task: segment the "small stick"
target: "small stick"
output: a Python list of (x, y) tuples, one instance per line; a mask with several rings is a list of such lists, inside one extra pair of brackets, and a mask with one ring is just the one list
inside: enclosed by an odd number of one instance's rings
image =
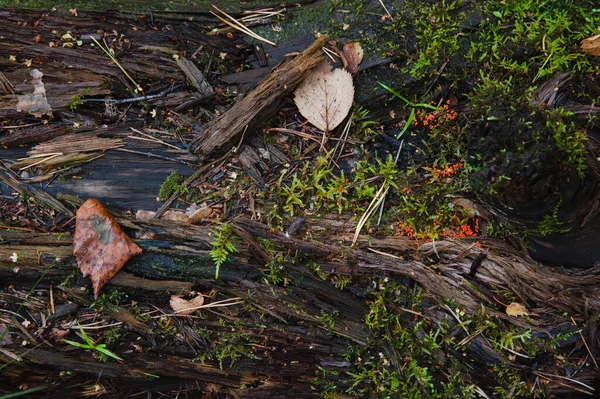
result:
[(51, 284), (50, 286), (49, 292), (50, 300), (51, 310), (51, 314), (55, 314), (55, 307), (53, 295), (53, 288)]
[[(145, 140), (153, 141), (157, 142), (166, 146), (173, 148), (177, 150), (182, 150), (182, 149), (176, 146), (163, 141), (152, 136), (144, 133), (132, 127), (131, 126), (131, 130), (139, 134), (148, 138), (148, 139)], [(127, 136), (131, 138), (141, 139), (141, 138), (133, 136)]]
[(387, 16), (389, 15), (390, 19), (394, 19), (393, 17), (385, 5), (382, 0), (379, 0), (379, 2), (384, 9), (386, 13), (386, 17)]

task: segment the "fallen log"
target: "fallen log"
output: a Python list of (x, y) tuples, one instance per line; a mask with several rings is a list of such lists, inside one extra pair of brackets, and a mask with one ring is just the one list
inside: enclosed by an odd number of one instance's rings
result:
[[(206, 361), (201, 367), (180, 357), (194, 357), (207, 351), (206, 344), (191, 344), (176, 340), (175, 345), (167, 343), (159, 335), (140, 332), (153, 326), (141, 317), (130, 314), (126, 319), (106, 309), (101, 311), (108, 317), (132, 324), (130, 328), (149, 342), (146, 355), (131, 354), (126, 357), (127, 373), (119, 366), (110, 366), (101, 377), (119, 384), (131, 384), (144, 378), (144, 372), (163, 377), (184, 379), (190, 377), (202, 384), (217, 383), (221, 389), (231, 389), (240, 397), (259, 397), (267, 394), (283, 398), (287, 389), (297, 389), (311, 397), (310, 383), (318, 367), (340, 374), (328, 377), (338, 386), (347, 387), (346, 372), (357, 372), (357, 366), (343, 359), (349, 347), (366, 348), (373, 336), (363, 322), (369, 314), (369, 296), (364, 292), (365, 280), (376, 278), (418, 283), (425, 291), (418, 317), (433, 324), (448, 323), (460, 339), (468, 339), (455, 319), (454, 309), (444, 305), (449, 301), (466, 314), (484, 313), (498, 322), (526, 329), (548, 338), (574, 331), (571, 320), (594, 331), (589, 312), (600, 305), (600, 274), (593, 268), (574, 275), (566, 275), (541, 266), (510, 246), (493, 239), (480, 240), (481, 248), (471, 239), (422, 244), (416, 249), (399, 241), (395, 248), (389, 240), (361, 239), (358, 247), (309, 242), (273, 232), (264, 224), (237, 218), (233, 223), (241, 239), (234, 238), (240, 253), (222, 266), (219, 280), (214, 281), (214, 267), (210, 259), (210, 229), (205, 226), (191, 226), (155, 219), (138, 221), (125, 214), (115, 214), (121, 225), (154, 238), (136, 240), (145, 252), (125, 266), (124, 272), (108, 284), (125, 292), (134, 300), (155, 304), (164, 315), (169, 315), (167, 302), (171, 293), (218, 291), (221, 297), (247, 298), (244, 303), (215, 314), (204, 313), (203, 320), (194, 319), (195, 326), (205, 326), (211, 339), (229, 339), (217, 320), (222, 317), (236, 323), (236, 331), (254, 343), (253, 355), (237, 361), (234, 368), (227, 367), (228, 363)], [(26, 284), (44, 276), (39, 287), (44, 290), (78, 273), (68, 237), (22, 231), (0, 231), (0, 279), (7, 284)], [(488, 368), (495, 364), (503, 364), (518, 370), (552, 375), (551, 365), (531, 369), (531, 365), (510, 360), (482, 337), (472, 336), (466, 346), (469, 359), (481, 367), (469, 377), (484, 390), (496, 376)], [(42, 370), (72, 369), (80, 373), (97, 375), (101, 369), (91, 368), (80, 352), (65, 352), (53, 357), (47, 348), (36, 352), (16, 351), (26, 361), (9, 372), (17, 381), (35, 365)], [(253, 248), (260, 242), (270, 242), (271, 248), (298, 254), (293, 262), (283, 260), (280, 264), (280, 283), (269, 283), (269, 256)], [(530, 318), (506, 315), (499, 292), (509, 292), (529, 308)], [(390, 311), (401, 315), (407, 326), (415, 326), (414, 312), (389, 303)], [(363, 282), (341, 290), (335, 287), (333, 277), (342, 274)], [(91, 295), (78, 293), (65, 287), (65, 297), (78, 302), (84, 307), (89, 307)], [(588, 384), (600, 376), (588, 368), (581, 381)], [(180, 319), (175, 316), (175, 330), (185, 335), (185, 318)], [(474, 274), (470, 275), (472, 265), (483, 251), (487, 254)], [(563, 382), (548, 385), (549, 392), (564, 392)], [(435, 351), (433, 355), (442, 367), (448, 354)], [(324, 313), (333, 321), (328, 329), (321, 324)], [(18, 267), (8, 259), (12, 253), (20, 254)], [(70, 285), (88, 285), (78, 277)], [(125, 343), (121, 342), (113, 350), (123, 352)], [(180, 358), (164, 357), (165, 349)], [(256, 320), (256, 312), (263, 314), (264, 321)], [(321, 228), (326, 229), (328, 221), (324, 218)], [(417, 335), (427, 335), (416, 326)], [(577, 339), (561, 345), (576, 345)], [(48, 326), (40, 336), (50, 333)], [(268, 332), (256, 324), (268, 326)]]
[(202, 132), (195, 137), (190, 146), (191, 151), (205, 158), (215, 154), (226, 152), (239, 142), (244, 132), (250, 133), (273, 115), (280, 107), (280, 101), (290, 93), (303, 79), (309, 71), (321, 61), (323, 54), (322, 47), (327, 41), (328, 37), (324, 35), (319, 38), (310, 46), (297, 56), (290, 56), (279, 65), (265, 78), (259, 84), (255, 89), (236, 102), (236, 104), (219, 118), (206, 124)]

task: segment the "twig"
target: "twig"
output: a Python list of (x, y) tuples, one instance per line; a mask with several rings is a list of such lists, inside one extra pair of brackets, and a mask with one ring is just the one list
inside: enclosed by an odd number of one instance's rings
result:
[[(583, 335), (581, 331), (580, 329), (579, 334), (587, 350), (589, 355), (591, 358), (594, 364), (597, 369), (599, 368), (594, 356)], [(577, 327), (577, 325), (573, 317), (571, 316), (570, 318), (573, 324), (573, 325)]]
[(386, 12), (386, 16), (389, 16), (391, 20), (395, 19), (393, 17), (385, 5), (382, 0), (379, 0), (379, 2), (385, 11)]
[[(177, 162), (185, 165), (189, 165), (189, 163), (178, 159), (170, 158), (163, 156), (155, 154), (132, 150), (121, 148), (117, 148), (116, 151), (118, 151), (136, 154), (142, 155), (167, 161), (173, 162)], [(142, 138), (137, 138), (140, 139)]]
[[(119, 104), (136, 102), (150, 100), (159, 98), (164, 96), (182, 87), (181, 85), (177, 85), (164, 90), (159, 93), (146, 95), (132, 98), (118, 99), (111, 99), (114, 104)], [(106, 99), (91, 98), (83, 100), (86, 102), (106, 102)]]

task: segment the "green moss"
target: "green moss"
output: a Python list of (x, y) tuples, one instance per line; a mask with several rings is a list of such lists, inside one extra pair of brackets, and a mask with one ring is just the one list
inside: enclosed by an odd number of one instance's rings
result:
[(218, 326), (214, 328), (202, 328), (199, 333), (204, 337), (209, 346), (206, 351), (199, 355), (195, 360), (204, 362), (210, 360), (217, 360), (222, 370), (224, 366), (228, 368), (232, 368), (239, 359), (246, 358), (260, 360), (253, 352), (253, 347), (256, 342), (250, 339), (250, 335), (245, 332), (245, 326), (238, 321), (230, 322), (223, 319), (219, 319)]
[(288, 7), (284, 18), (277, 20), (271, 25), (260, 27), (252, 29), (258, 34), (267, 39), (276, 43), (284, 43), (302, 38), (312, 37), (315, 32), (323, 32), (327, 30), (332, 20), (332, 12), (335, 2), (334, 0), (323, 0), (314, 3)]
[(85, 88), (78, 94), (73, 96), (70, 102), (66, 104), (66, 107), (71, 111), (75, 111), (79, 105), (83, 104), (84, 102), (83, 98), (88, 94), (91, 89), (92, 88)]
[(559, 221), (559, 217), (558, 217), (560, 206), (563, 201), (559, 201), (552, 211), (551, 213), (547, 214), (544, 218), (539, 224), (535, 232), (536, 233), (542, 236), (548, 236), (554, 234), (561, 234), (570, 231), (570, 228), (560, 228), (565, 222)]
[(180, 190), (181, 190), (182, 186), (183, 179), (178, 173), (174, 171), (168, 176), (161, 186), (158, 197), (158, 201), (164, 201), (168, 199), (171, 195)]

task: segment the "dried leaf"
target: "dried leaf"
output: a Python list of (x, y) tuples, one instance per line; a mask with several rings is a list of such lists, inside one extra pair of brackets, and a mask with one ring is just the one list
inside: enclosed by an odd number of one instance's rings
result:
[(312, 124), (324, 132), (329, 132), (339, 125), (344, 119), (348, 113), (352, 105), (354, 94), (354, 88), (351, 75), (345, 69), (339, 69), (331, 70), (330, 65), (323, 60), (301, 84), (296, 90), (295, 95), (295, 102), (301, 114)]
[(170, 305), (173, 310), (177, 313), (183, 315), (188, 315), (193, 313), (198, 307), (202, 306), (204, 302), (204, 298), (202, 294), (200, 294), (194, 298), (190, 300), (183, 299), (181, 296), (176, 295), (172, 295), (170, 301)]
[(47, 100), (45, 87), (42, 81), (43, 73), (36, 69), (32, 69), (31, 72), (32, 79), (31, 83), (34, 88), (34, 92), (31, 94), (19, 95), (18, 100), (17, 111), (19, 112), (23, 111), (28, 112), (36, 117), (41, 118), (43, 114), (52, 115), (51, 108)]
[(88, 199), (78, 210), (76, 216), (76, 227), (73, 244), (75, 257), (84, 277), (90, 275), (94, 290), (94, 294), (97, 299), (100, 290), (111, 278), (115, 276), (125, 263), (132, 257), (143, 251), (121, 230), (117, 223), (102, 206), (99, 202), (93, 199)]
[(215, 215), (213, 209), (209, 207), (205, 202), (199, 206), (195, 204), (192, 205), (186, 209), (186, 213), (189, 217), (189, 224), (197, 224), (203, 221), (208, 218), (214, 218)]
[(361, 46), (359, 42), (345, 42), (343, 48), (343, 56), (346, 61), (344, 64), (344, 68), (353, 75), (356, 75), (358, 72), (358, 66), (362, 61), (364, 53)]
[(506, 309), (506, 314), (510, 316), (519, 316), (528, 315), (527, 309), (521, 304), (514, 302), (510, 304), (509, 304)]
[(600, 56), (600, 35), (595, 35), (597, 36), (590, 37), (585, 39), (581, 41), (582, 50), (586, 53), (591, 55)]
[(470, 200), (464, 197), (458, 197), (451, 199), (455, 206), (458, 206), (466, 210), (470, 218), (475, 217), (480, 217), (486, 220), (491, 220), (491, 214), (486, 209)]
[(51, 339), (57, 342), (61, 342), (63, 338), (67, 336), (71, 330), (58, 328), (53, 328), (51, 331), (50, 335), (50, 339)]

